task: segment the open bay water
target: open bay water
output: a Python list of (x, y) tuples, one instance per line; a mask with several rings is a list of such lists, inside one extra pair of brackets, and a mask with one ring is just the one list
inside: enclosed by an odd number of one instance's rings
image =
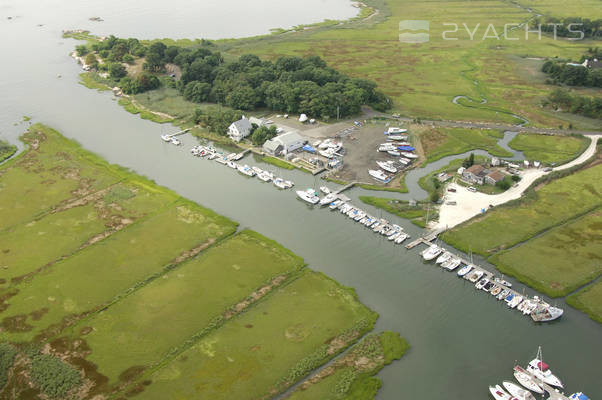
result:
[[(357, 290), (360, 300), (380, 314), (376, 330), (396, 330), (409, 340), (412, 347), (402, 360), (385, 368), (380, 375), (384, 383), (377, 399), (489, 399), (488, 386), (511, 378), (515, 359), (524, 364), (534, 357), (538, 345), (542, 345), (545, 359), (565, 384), (566, 392), (583, 391), (592, 398), (602, 398), (602, 387), (599, 363), (602, 358), (602, 326), (558, 300), (566, 312), (561, 320), (548, 324), (536, 324), (456, 276), (420, 259), (418, 249), (408, 251), (402, 246), (396, 246), (340, 214), (308, 205), (296, 199), (293, 191), (279, 191), (272, 185), (245, 177), (233, 170), (217, 163), (192, 157), (188, 150), (197, 140), (184, 135), (181, 148), (166, 144), (158, 138), (162, 131), (176, 131), (173, 127), (161, 126), (124, 112), (110, 93), (97, 93), (78, 84), (80, 67), (68, 56), (78, 42), (60, 37), (63, 29), (90, 29), (94, 34), (138, 37), (207, 38), (239, 37), (268, 32), (270, 28), (317, 22), (327, 18), (347, 18), (358, 13), (347, 0), (308, 0), (303, 2), (276, 0), (245, 2), (232, 0), (182, 1), (161, 2), (156, 0), (128, 2), (0, 0), (1, 61), (0, 66), (0, 136), (14, 142), (28, 125), (20, 120), (26, 115), (54, 128), (111, 162), (125, 166), (252, 229), (278, 241), (304, 258), (310, 266)], [(321, 181), (299, 171), (278, 171), (283, 177), (295, 181), (297, 189), (323, 185)], [(415, 238), (424, 232), (403, 219), (389, 216), (390, 220), (399, 223)], [(359, 207), (357, 196), (365, 192), (354, 188), (348, 194)], [(388, 216), (369, 206), (362, 207), (376, 216)], [(249, 156), (242, 162), (262, 166)], [(103, 17), (104, 22), (88, 21), (93, 16)], [(487, 267), (485, 262), (475, 256), (475, 262)], [(513, 281), (520, 292), (524, 287)], [(382, 197), (395, 197), (383, 192)]]

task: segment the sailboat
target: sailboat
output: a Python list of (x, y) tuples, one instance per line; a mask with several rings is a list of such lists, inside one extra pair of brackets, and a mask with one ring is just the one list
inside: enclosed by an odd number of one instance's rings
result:
[(548, 365), (543, 360), (541, 346), (539, 346), (536, 358), (529, 362), (527, 369), (529, 372), (541, 380), (541, 381), (553, 386), (563, 388), (562, 382), (554, 375), (552, 373)]

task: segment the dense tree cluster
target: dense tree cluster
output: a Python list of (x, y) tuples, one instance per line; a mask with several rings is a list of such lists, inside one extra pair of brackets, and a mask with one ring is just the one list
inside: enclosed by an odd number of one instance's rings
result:
[[(301, 113), (324, 118), (353, 115), (359, 113), (363, 104), (368, 104), (379, 110), (385, 110), (391, 107), (390, 101), (386, 96), (376, 90), (376, 84), (367, 80), (350, 78), (326, 66), (325, 62), (319, 57), (281, 57), (274, 61), (263, 61), (254, 55), (243, 55), (237, 60), (226, 63), (220, 54), (204, 48), (193, 49), (173, 47), (156, 46), (156, 59), (162, 58), (162, 62), (172, 62), (181, 67), (183, 72), (178, 87), (186, 99), (196, 102), (212, 102), (242, 110), (252, 110), (263, 107), (276, 111), (291, 113)], [(162, 67), (157, 62), (149, 62), (147, 51), (147, 62), (149, 69), (158, 70)]]
[(542, 67), (542, 71), (550, 75), (553, 83), (558, 84), (565, 84), (571, 86), (602, 87), (602, 69), (593, 69), (582, 66), (571, 65), (566, 63), (560, 63), (551, 61), (547, 61)]
[(119, 82), (119, 86), (125, 94), (135, 94), (158, 88), (160, 87), (161, 83), (159, 79), (156, 76), (146, 72), (142, 72), (144, 73), (139, 74), (134, 78), (127, 76), (123, 77)]
[(204, 111), (200, 109), (195, 110), (194, 118), (194, 122), (203, 126), (213, 132), (224, 135), (227, 131), (231, 123), (242, 118), (242, 114), (236, 111), (219, 107), (212, 107)]
[(273, 125), (269, 127), (263, 126), (258, 127), (254, 126), (253, 132), (251, 136), (251, 140), (254, 145), (263, 145), (267, 141), (277, 136), (277, 128)]
[(581, 39), (582, 33), (583, 31), (583, 38), (588, 38), (597, 39), (602, 38), (602, 19), (592, 20), (586, 18), (576, 17), (572, 17), (559, 19), (554, 17), (549, 17), (544, 19), (540, 18), (536, 20), (536, 24), (541, 24), (542, 31), (553, 34), (556, 28), (556, 36), (577, 39)]
[[(589, 68), (579, 65), (572, 65), (570, 63), (548, 60), (543, 64), (542, 71), (550, 75), (553, 84), (563, 84), (571, 86), (602, 87), (602, 69), (598, 68)], [(583, 56), (579, 62), (574, 64), (582, 64), (587, 59), (592, 60), (599, 59), (602, 53), (598, 47), (594, 49), (590, 49), (588, 54)]]
[[(176, 86), (184, 97), (193, 103), (210, 102), (240, 110), (251, 110), (266, 108), (285, 113), (306, 114), (325, 119), (360, 114), (362, 105), (367, 104), (382, 112), (391, 108), (391, 100), (376, 89), (376, 83), (367, 80), (349, 77), (327, 66), (324, 60), (318, 57), (281, 57), (273, 61), (264, 61), (254, 55), (244, 55), (234, 61), (226, 61), (219, 52), (212, 51), (210, 42), (204, 42), (197, 48), (173, 46), (168, 46), (158, 40), (146, 46), (135, 39), (121, 39), (112, 36), (92, 45), (91, 50), (98, 53), (103, 62), (98, 68), (107, 71), (112, 79), (119, 82), (119, 86), (126, 94), (134, 94), (159, 87), (160, 81), (151, 78), (151, 74), (164, 72), (167, 64), (175, 64), (181, 68), (182, 75)], [(134, 57), (143, 57), (145, 73), (133, 79), (128, 76), (121, 63), (133, 63)], [(77, 54), (87, 53), (85, 46)]]
[(557, 89), (550, 94), (544, 103), (544, 105), (551, 105), (562, 110), (592, 118), (602, 119), (602, 98), (589, 97), (571, 94), (568, 90), (562, 89)]

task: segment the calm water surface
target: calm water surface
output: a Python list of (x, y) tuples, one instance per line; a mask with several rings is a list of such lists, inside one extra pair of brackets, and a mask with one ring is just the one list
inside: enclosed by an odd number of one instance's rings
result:
[[(381, 376), (385, 382), (378, 399), (489, 399), (488, 386), (512, 378), (511, 370), (514, 360), (527, 361), (534, 355), (538, 345), (543, 345), (545, 358), (570, 391), (583, 391), (593, 398), (602, 398), (600, 363), (602, 359), (602, 327), (560, 302), (565, 309), (563, 320), (547, 325), (537, 325), (517, 312), (513, 312), (452, 274), (420, 261), (417, 250), (409, 251), (393, 245), (339, 214), (323, 209), (312, 209), (296, 199), (293, 192), (279, 192), (271, 185), (247, 178), (220, 164), (191, 157), (187, 150), (196, 141), (186, 136), (182, 148), (166, 145), (159, 140), (161, 127), (124, 112), (109, 93), (98, 94), (77, 84), (80, 68), (67, 56), (76, 43), (59, 37), (62, 29), (87, 28), (96, 33), (143, 37), (230, 37), (264, 33), (271, 28), (352, 16), (357, 12), (346, 0), (312, 0), (298, 1), (266, 0), (247, 2), (230, 0), (186, 1), (31, 1), (1, 0), (0, 5), (0, 24), (2, 59), (0, 66), (0, 136), (14, 141), (27, 125), (20, 120), (26, 114), (55, 128), (111, 162), (126, 166), (267, 236), (275, 239), (305, 258), (312, 268), (323, 271), (345, 285), (355, 287), (362, 301), (380, 313), (377, 330), (398, 330), (413, 346), (403, 360), (384, 369)], [(297, 171), (281, 173), (297, 183), (297, 187), (320, 186), (314, 178)], [(390, 217), (415, 237), (422, 232), (406, 221)], [(101, 23), (87, 21), (92, 15), (106, 19)], [(354, 190), (348, 193), (354, 200), (362, 192)], [(382, 213), (366, 206), (376, 216)], [(251, 157), (244, 162), (256, 163)]]

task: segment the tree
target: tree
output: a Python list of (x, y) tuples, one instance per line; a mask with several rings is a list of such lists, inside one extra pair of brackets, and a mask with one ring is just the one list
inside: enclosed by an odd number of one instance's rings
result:
[(436, 203), (439, 201), (440, 197), (439, 193), (437, 191), (433, 191), (432, 193), (431, 191), (430, 198), (431, 202)]
[(251, 140), (254, 145), (263, 145), (266, 141), (271, 139), (277, 135), (277, 128), (274, 126), (269, 127), (261, 126), (254, 130), (251, 136)]
[(117, 62), (113, 63), (110, 63), (108, 68), (111, 78), (115, 79), (119, 79), (127, 75), (127, 72), (125, 68), (121, 63), (115, 63)]
[(473, 153), (472, 152), (468, 158), (464, 160), (463, 165), (464, 168), (468, 168), (474, 165), (475, 158)]
[(90, 66), (91, 68), (96, 69), (98, 68), (98, 61), (96, 57), (93, 53), (90, 53), (86, 55), (85, 60), (84, 60), (86, 65)]
[(88, 48), (84, 45), (79, 45), (77, 46), (76, 47), (76, 53), (79, 57), (83, 57), (85, 55), (89, 53)]
[(184, 98), (187, 100), (198, 103), (208, 101), (211, 91), (211, 85), (204, 82), (194, 81), (187, 84), (184, 89), (183, 94)]
[(226, 97), (226, 104), (231, 107), (235, 109), (246, 110), (250, 110), (254, 109), (256, 104), (258, 100), (255, 91), (249, 86), (238, 86), (231, 91)]

